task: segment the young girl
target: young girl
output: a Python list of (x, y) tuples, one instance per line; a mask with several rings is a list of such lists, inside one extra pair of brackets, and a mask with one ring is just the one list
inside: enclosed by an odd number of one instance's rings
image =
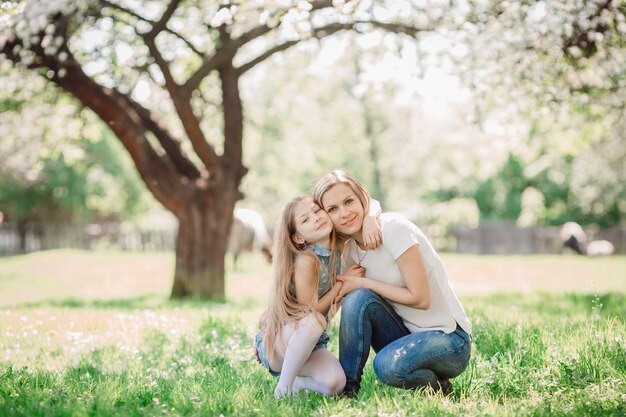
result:
[[(326, 348), (329, 338), (325, 330), (336, 309), (335, 299), (342, 285), (336, 278), (341, 266), (338, 244), (330, 217), (309, 197), (300, 196), (286, 204), (276, 228), (272, 283), (268, 308), (261, 318), (259, 331), (256, 335), (254, 344), (258, 360), (267, 368), (272, 375), (280, 377), (274, 393), (276, 397), (296, 394), (302, 389), (309, 389), (327, 395), (341, 394), (345, 384), (345, 374), (337, 359)], [(364, 276), (364, 269), (355, 265), (343, 275)], [(375, 216), (368, 215), (367, 222), (376, 222)], [(377, 225), (373, 233), (378, 234)]]

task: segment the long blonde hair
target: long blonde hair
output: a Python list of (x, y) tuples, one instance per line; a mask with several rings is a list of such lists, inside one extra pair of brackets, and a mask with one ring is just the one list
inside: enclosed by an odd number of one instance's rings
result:
[[(264, 342), (267, 354), (270, 359), (274, 358), (276, 347), (281, 346), (283, 342), (281, 336), (283, 326), (289, 323), (294, 324), (315, 310), (319, 298), (315, 297), (310, 305), (304, 305), (298, 302), (294, 281), (295, 263), (298, 256), (310, 256), (314, 258), (317, 266), (315, 273), (317, 278), (319, 272), (320, 262), (316, 255), (308, 248), (307, 243), (298, 244), (291, 238), (296, 232), (294, 213), (295, 206), (309, 196), (298, 196), (287, 203), (284, 207), (275, 229), (274, 240), (274, 253), (272, 265), (272, 281), (270, 289), (268, 307), (261, 317), (259, 325), (264, 331)], [(330, 274), (333, 286), (336, 282), (336, 271), (335, 264), (337, 260), (335, 248), (335, 235), (334, 230), (331, 234), (331, 258), (329, 276)], [(317, 317), (321, 325), (328, 325), (328, 323), (322, 322), (323, 318), (319, 313)], [(333, 300), (329, 314), (333, 315), (335, 307)], [(316, 278), (316, 294), (319, 282)]]
[[(312, 195), (314, 202), (324, 209), (322, 202), (323, 195), (334, 186), (338, 184), (344, 184), (352, 190), (361, 203), (366, 214), (369, 210), (370, 202), (371, 198), (370, 194), (365, 187), (345, 170), (335, 169), (317, 180), (313, 186)], [(345, 240), (350, 237), (339, 233), (337, 234), (340, 239)]]

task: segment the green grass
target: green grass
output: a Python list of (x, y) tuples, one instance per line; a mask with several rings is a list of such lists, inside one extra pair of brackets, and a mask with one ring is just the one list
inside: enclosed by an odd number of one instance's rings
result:
[[(85, 265), (86, 271), (96, 271), (79, 282), (67, 278), (68, 288), (48, 292), (51, 296), (19, 296), (31, 290), (32, 280), (39, 282), (38, 295), (64, 279), (61, 272), (48, 267), (49, 282), (32, 272), (36, 267), (14, 258), (0, 260), (0, 416), (7, 416), (247, 416), (462, 416), (626, 416), (626, 305), (623, 273), (601, 278), (609, 290), (595, 293), (581, 292), (577, 285), (557, 291), (552, 288), (533, 287), (530, 291), (503, 292), (498, 283), (493, 291), (460, 294), (474, 327), (472, 358), (466, 372), (453, 381), (453, 393), (448, 397), (390, 388), (377, 382), (370, 363), (366, 366), (362, 389), (357, 400), (328, 398), (315, 393), (278, 401), (272, 396), (276, 380), (252, 359), (250, 347), (256, 320), (264, 305), (263, 292), (269, 267), (259, 258), (251, 258), (237, 270), (229, 270), (227, 286), (231, 294), (228, 302), (168, 301), (167, 288), (145, 288), (119, 298), (101, 282), (101, 296), (93, 296), (94, 281), (110, 279), (89, 265), (105, 263), (126, 265), (127, 281), (134, 277), (144, 285), (145, 262), (158, 264), (159, 255), (118, 256), (62, 251), (44, 254), (49, 265)], [(475, 266), (473, 274), (501, 268), (496, 264), (510, 265), (511, 258), (450, 257), (443, 262)], [(522, 269), (541, 270), (536, 264), (549, 263), (548, 275), (555, 274), (554, 265), (575, 263), (584, 268), (581, 258), (516, 258)], [(13, 279), (22, 281), (21, 291), (16, 282), (5, 292), (6, 275), (12, 270)], [(331, 351), (337, 354), (337, 321), (331, 332)], [(42, 260), (36, 256), (29, 256), (29, 262)], [(491, 280), (503, 279), (498, 272)], [(610, 261), (624, 264), (620, 257)]]

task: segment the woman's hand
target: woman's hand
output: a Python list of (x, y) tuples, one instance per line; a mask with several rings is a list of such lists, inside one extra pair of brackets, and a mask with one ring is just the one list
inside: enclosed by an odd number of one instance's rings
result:
[(364, 249), (369, 250), (373, 250), (379, 247), (382, 242), (382, 229), (380, 224), (377, 218), (367, 214), (364, 218), (362, 228), (362, 242)]
[(365, 268), (359, 267), (358, 275), (349, 275), (345, 274), (337, 277), (337, 280), (343, 284), (338, 293), (337, 299), (341, 302), (345, 296), (356, 289), (361, 288), (365, 286), (367, 280), (364, 276)]
[(355, 288), (346, 289), (346, 282), (352, 279), (363, 279), (365, 276), (366, 269), (359, 265), (352, 265), (341, 275), (337, 275), (337, 284), (341, 284), (339, 291), (335, 299), (335, 303), (337, 306), (339, 308), (345, 296)]

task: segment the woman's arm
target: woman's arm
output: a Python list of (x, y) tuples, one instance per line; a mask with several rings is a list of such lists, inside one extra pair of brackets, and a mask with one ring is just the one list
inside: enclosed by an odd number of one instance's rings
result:
[(428, 280), (422, 257), (418, 245), (411, 245), (396, 261), (407, 288), (381, 282), (367, 278), (356, 278), (352, 276), (341, 276), (337, 279), (344, 283), (339, 293), (339, 297), (343, 297), (350, 292), (358, 288), (368, 288), (385, 298), (394, 302), (416, 308), (425, 310), (429, 308), (431, 300)]

